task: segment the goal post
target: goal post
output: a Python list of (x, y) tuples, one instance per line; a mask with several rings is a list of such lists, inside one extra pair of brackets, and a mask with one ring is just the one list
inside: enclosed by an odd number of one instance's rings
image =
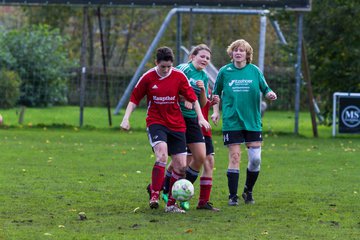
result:
[(259, 8), (263, 9), (276, 8), (281, 8), (292, 11), (311, 11), (311, 0), (49, 0), (0, 0), (0, 5), (51, 5), (55, 4), (60, 5), (91, 5), (98, 6), (96, 5), (109, 6), (130, 6), (134, 7), (145, 6), (168, 6), (177, 7), (181, 6), (206, 7), (222, 7)]

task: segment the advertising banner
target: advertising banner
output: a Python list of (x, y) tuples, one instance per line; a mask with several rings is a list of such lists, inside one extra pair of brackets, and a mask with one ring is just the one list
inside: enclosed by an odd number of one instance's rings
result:
[(339, 133), (360, 133), (360, 97), (349, 97), (341, 96), (339, 99), (339, 111), (338, 115), (339, 121)]

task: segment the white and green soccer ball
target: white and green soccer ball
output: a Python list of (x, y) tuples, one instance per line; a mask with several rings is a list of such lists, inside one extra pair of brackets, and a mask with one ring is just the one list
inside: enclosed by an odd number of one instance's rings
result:
[(194, 188), (193, 184), (189, 181), (185, 179), (180, 179), (175, 182), (172, 188), (172, 197), (178, 201), (182, 202), (190, 200), (194, 194)]

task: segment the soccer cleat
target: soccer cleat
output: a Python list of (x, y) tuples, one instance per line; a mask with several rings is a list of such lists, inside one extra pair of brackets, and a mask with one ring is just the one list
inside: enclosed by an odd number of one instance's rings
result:
[(231, 206), (238, 206), (238, 196), (237, 195), (231, 198), (229, 198), (228, 205)]
[(159, 191), (152, 191), (151, 189), (151, 195), (149, 203), (150, 208), (153, 209), (157, 209), (159, 206)]
[(155, 209), (159, 207), (159, 198), (160, 192), (158, 191), (153, 191), (151, 188), (150, 183), (146, 188), (150, 198), (149, 205), (151, 209)]
[(186, 211), (188, 211), (190, 209), (190, 205), (188, 201), (183, 201), (185, 202), (180, 202), (180, 208)]
[(165, 211), (165, 212), (169, 213), (167, 212), (172, 213), (186, 213), (186, 211), (180, 208), (175, 204), (174, 205), (166, 206)]
[(255, 204), (255, 202), (252, 196), (252, 192), (243, 192), (242, 195), (243, 200), (244, 198), (245, 204)]
[(163, 200), (165, 203), (166, 205), (168, 201), (168, 194), (166, 193), (162, 193), (161, 196)]
[(205, 210), (209, 210), (217, 212), (221, 210), (212, 206), (213, 204), (210, 202), (206, 202), (206, 203), (202, 205), (198, 205), (196, 209), (202, 210), (201, 209)]

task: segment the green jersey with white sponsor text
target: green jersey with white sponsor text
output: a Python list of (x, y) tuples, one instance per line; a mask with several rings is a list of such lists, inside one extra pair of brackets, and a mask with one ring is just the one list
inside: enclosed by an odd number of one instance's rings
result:
[(260, 108), (261, 93), (265, 95), (272, 90), (269, 87), (262, 73), (258, 67), (252, 64), (248, 64), (244, 67), (240, 69), (236, 67), (233, 63), (229, 63), (220, 69), (216, 80), (213, 93), (220, 96), (222, 105), (222, 118), (223, 122), (222, 131), (229, 131), (243, 130), (254, 131), (262, 131), (261, 113)]
[[(196, 95), (197, 95), (198, 99), (200, 98), (200, 93), (201, 91), (199, 87), (197, 87), (196, 82), (200, 80), (204, 82), (205, 90), (207, 94), (208, 90), (208, 77), (206, 73), (202, 70), (197, 70), (194, 66), (192, 62), (188, 63), (181, 64), (176, 67), (176, 68), (181, 70), (187, 77), (191, 86), (194, 90)], [(180, 102), (181, 111), (182, 111), (184, 117), (189, 118), (193, 118), (197, 117), (197, 115), (194, 109), (189, 109), (185, 107), (184, 102)]]

